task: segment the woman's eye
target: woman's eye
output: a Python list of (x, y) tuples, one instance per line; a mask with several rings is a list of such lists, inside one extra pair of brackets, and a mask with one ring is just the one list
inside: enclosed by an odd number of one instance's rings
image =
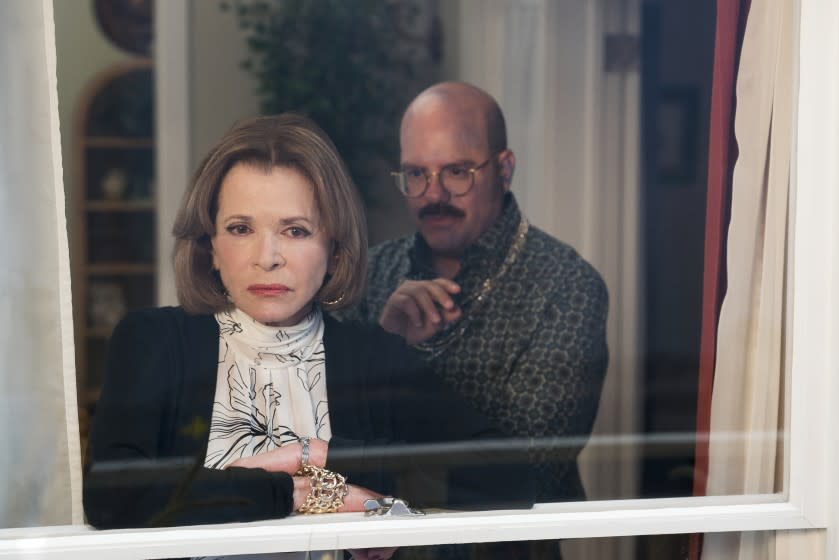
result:
[(250, 232), (250, 228), (243, 224), (233, 224), (226, 228), (229, 233), (236, 235), (244, 235)]
[(289, 228), (288, 228), (287, 232), (289, 236), (294, 238), (307, 237), (310, 233), (309, 231), (301, 227), (294, 226)]

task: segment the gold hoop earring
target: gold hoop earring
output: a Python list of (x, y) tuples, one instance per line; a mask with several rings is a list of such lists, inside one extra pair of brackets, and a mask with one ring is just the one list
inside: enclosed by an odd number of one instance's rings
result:
[(336, 305), (340, 303), (344, 300), (345, 295), (342, 293), (339, 297), (333, 300), (321, 300), (322, 305), (331, 306)]

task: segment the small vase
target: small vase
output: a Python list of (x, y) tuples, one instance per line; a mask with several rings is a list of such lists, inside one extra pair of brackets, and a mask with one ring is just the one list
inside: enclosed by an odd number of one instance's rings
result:
[(101, 183), (101, 188), (104, 198), (108, 200), (121, 200), (125, 195), (128, 181), (126, 173), (121, 169), (113, 168), (106, 173)]

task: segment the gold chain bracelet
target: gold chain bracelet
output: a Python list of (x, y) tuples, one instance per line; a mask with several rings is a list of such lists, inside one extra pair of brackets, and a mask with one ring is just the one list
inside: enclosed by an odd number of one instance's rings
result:
[(343, 504), (344, 499), (349, 492), (345, 477), (338, 473), (312, 465), (306, 465), (296, 472), (296, 476), (308, 476), (310, 480), (310, 491), (304, 503), (298, 508), (298, 512), (308, 514), (331, 513), (337, 512)]

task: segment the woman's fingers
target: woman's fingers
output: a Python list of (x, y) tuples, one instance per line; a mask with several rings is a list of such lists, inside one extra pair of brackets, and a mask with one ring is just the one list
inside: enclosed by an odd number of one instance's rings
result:
[[(271, 472), (285, 472), (289, 474), (294, 474), (300, 469), (302, 457), (302, 447), (300, 443), (295, 442), (253, 456), (240, 458), (230, 463), (227, 467), (259, 468)], [(312, 438), (310, 442), (309, 464), (320, 467), (325, 467), (328, 451), (328, 443), (323, 440)]]
[(366, 488), (350, 484), (348, 487), (349, 492), (344, 499), (343, 506), (337, 511), (342, 512), (357, 512), (364, 511), (363, 505), (365, 500), (373, 498), (373, 499), (377, 499), (383, 496), (382, 495)]
[[(311, 438), (310, 443), (309, 464), (322, 468), (325, 467), (327, 461), (328, 449), (329, 443), (323, 440), (315, 438)], [(301, 460), (302, 458), (302, 448), (301, 450)]]
[(311, 489), (309, 477), (300, 477), (294, 476), (293, 479), (294, 488), (293, 493), (293, 510), (296, 511), (303, 505)]

